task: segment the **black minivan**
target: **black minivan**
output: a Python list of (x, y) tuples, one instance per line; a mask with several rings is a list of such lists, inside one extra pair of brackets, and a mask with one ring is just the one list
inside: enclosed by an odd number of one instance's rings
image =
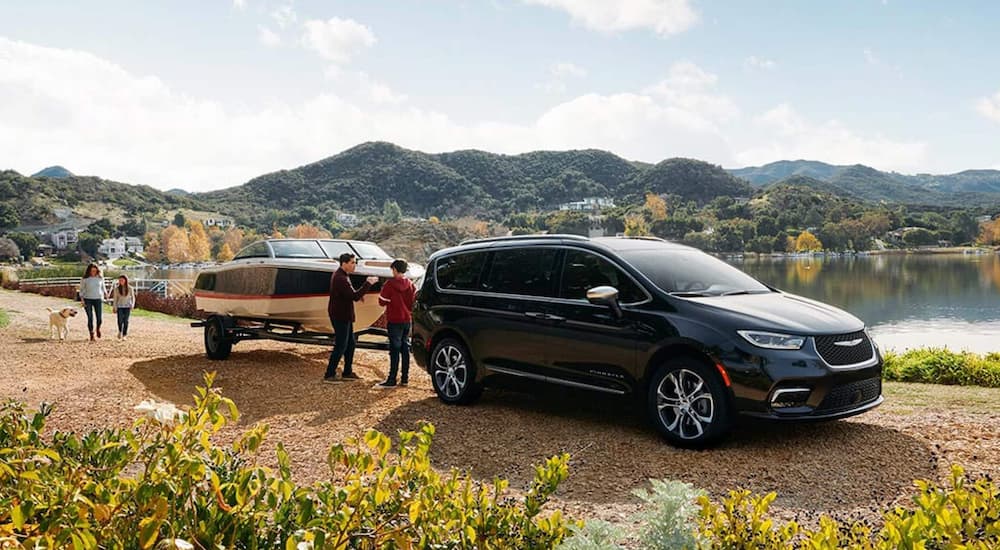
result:
[(697, 448), (715, 442), (728, 432), (735, 414), (782, 420), (814, 420), (844, 418), (881, 405), (881, 356), (862, 321), (840, 309), (772, 288), (720, 260), (693, 248), (653, 238), (590, 238), (568, 235), (535, 235), (469, 241), (432, 255), (414, 308), (413, 356), (430, 374), (437, 396), (448, 404), (465, 404), (474, 401), (493, 376), (514, 376), (642, 399), (656, 428), (673, 444)]

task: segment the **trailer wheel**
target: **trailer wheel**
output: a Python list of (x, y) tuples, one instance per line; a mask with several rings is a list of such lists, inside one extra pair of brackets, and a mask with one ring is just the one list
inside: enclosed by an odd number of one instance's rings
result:
[(213, 316), (206, 321), (204, 327), (204, 342), (207, 357), (212, 360), (223, 360), (229, 357), (232, 350), (233, 341), (225, 337), (226, 320), (222, 317), (217, 316)]

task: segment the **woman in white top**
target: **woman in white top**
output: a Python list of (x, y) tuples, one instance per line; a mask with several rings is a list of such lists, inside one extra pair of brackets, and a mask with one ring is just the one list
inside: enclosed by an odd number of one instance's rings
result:
[(118, 279), (118, 284), (111, 291), (111, 297), (112, 305), (115, 310), (117, 315), (118, 331), (118, 339), (126, 339), (128, 332), (128, 326), (130, 314), (135, 305), (135, 291), (129, 286), (127, 276), (121, 275)]
[(96, 337), (101, 338), (102, 312), (102, 305), (105, 294), (104, 279), (97, 265), (92, 263), (87, 266), (84, 276), (81, 280), (79, 292), (81, 301), (87, 316), (91, 342), (95, 340), (95, 316), (96, 318)]

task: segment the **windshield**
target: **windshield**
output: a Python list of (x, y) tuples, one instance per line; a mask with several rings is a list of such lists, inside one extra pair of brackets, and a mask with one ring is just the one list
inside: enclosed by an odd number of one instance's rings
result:
[(303, 240), (301, 241), (271, 241), (271, 246), (274, 252), (275, 258), (327, 258), (316, 241), (310, 240)]
[(373, 243), (357, 242), (352, 241), (351, 245), (355, 250), (361, 259), (393, 259), (393, 257), (388, 254), (379, 247)]
[(645, 275), (659, 288), (669, 293), (682, 296), (712, 296), (761, 293), (771, 292), (769, 288), (738, 269), (716, 258), (697, 250), (644, 249), (620, 252), (622, 257)]

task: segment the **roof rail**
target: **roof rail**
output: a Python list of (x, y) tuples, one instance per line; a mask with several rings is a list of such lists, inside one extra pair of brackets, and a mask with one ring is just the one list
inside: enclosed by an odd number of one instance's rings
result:
[(476, 239), (463, 240), (460, 245), (479, 243), (509, 241), (513, 240), (548, 239), (566, 239), (582, 241), (587, 241), (591, 240), (587, 237), (571, 234), (532, 234), (528, 235), (520, 235), (504, 236)]
[(670, 242), (665, 239), (659, 237), (651, 236), (628, 236), (622, 235), (620, 236), (616, 236), (616, 238), (643, 240), (655, 241), (664, 242)]

